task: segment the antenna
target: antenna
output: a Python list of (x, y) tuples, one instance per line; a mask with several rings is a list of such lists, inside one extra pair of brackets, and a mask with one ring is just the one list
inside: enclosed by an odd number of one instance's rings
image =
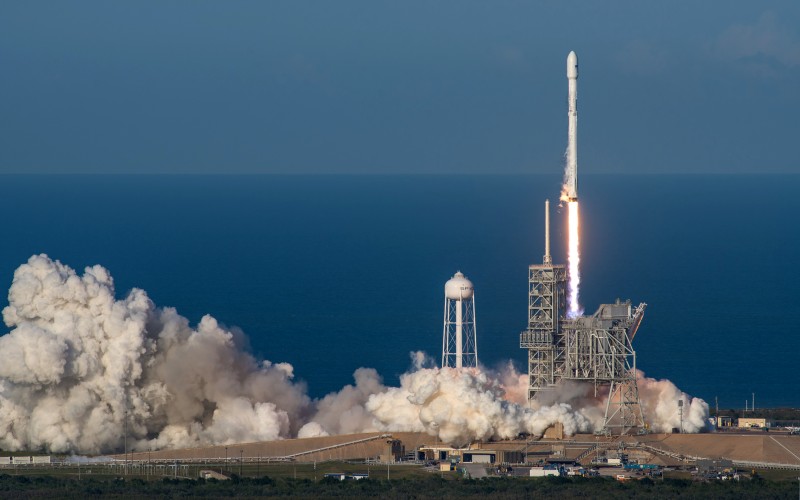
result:
[(543, 260), (543, 265), (552, 265), (552, 259), (550, 253), (550, 229), (549, 206), (549, 199), (546, 199), (545, 204), (545, 254)]

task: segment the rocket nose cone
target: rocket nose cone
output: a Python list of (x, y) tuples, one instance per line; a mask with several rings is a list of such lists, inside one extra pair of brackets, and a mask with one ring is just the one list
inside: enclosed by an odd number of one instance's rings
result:
[(569, 79), (578, 78), (578, 62), (576, 53), (572, 50), (567, 57), (567, 76)]

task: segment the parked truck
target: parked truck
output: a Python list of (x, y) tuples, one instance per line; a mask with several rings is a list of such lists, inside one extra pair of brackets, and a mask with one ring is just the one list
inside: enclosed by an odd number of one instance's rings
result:
[(544, 467), (533, 467), (530, 469), (529, 476), (532, 477), (559, 476), (562, 474), (559, 469), (553, 466), (546, 466)]

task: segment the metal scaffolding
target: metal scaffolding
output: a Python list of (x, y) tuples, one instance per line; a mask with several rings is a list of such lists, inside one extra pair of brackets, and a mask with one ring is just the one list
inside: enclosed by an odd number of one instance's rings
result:
[(561, 333), (561, 324), (565, 317), (566, 289), (566, 270), (564, 265), (543, 264), (529, 266), (529, 286), (528, 329), (520, 334), (520, 347), (528, 350), (528, 365), (529, 381), (528, 398), (532, 400), (539, 391), (553, 387), (556, 383), (561, 370), (564, 348), (563, 337)]
[(631, 344), (643, 317), (646, 303), (633, 308), (630, 301), (617, 301), (613, 304), (602, 304), (593, 315), (566, 319), (566, 270), (564, 265), (553, 265), (549, 250), (549, 204), (546, 204), (546, 244), (543, 264), (529, 266), (528, 329), (520, 334), (520, 347), (528, 350), (529, 400), (533, 400), (544, 391), (555, 389), (562, 380), (593, 382), (595, 395), (600, 394), (600, 387), (609, 388), (603, 427), (599, 432), (606, 434), (627, 434), (633, 431), (643, 432), (645, 428), (636, 379), (636, 354)]
[(564, 369), (562, 379), (594, 383), (595, 396), (602, 385), (609, 388), (602, 434), (626, 434), (636, 431), (641, 431), (645, 428), (636, 379), (636, 355), (632, 342), (643, 316), (646, 304), (642, 303), (634, 308), (629, 300), (624, 302), (618, 300), (613, 304), (602, 304), (592, 316), (585, 316), (563, 321), (561, 326), (566, 347), (563, 363)]

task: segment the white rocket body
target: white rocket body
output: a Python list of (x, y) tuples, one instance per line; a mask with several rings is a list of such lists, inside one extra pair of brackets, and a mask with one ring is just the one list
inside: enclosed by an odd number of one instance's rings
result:
[(574, 51), (571, 51), (567, 58), (568, 98), (568, 145), (566, 155), (565, 194), (567, 202), (577, 201), (577, 120), (578, 116), (577, 107), (577, 93), (578, 63), (577, 56)]

